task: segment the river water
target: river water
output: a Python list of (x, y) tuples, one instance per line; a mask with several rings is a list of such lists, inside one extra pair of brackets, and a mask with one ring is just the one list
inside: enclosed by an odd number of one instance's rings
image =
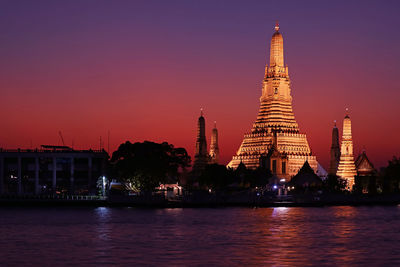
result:
[(104, 207), (94, 208), (0, 208), (0, 262), (1, 266), (14, 265), (26, 266), (85, 265), (130, 265), (185, 266), (192, 265), (211, 266), (242, 265), (285, 266), (290, 265), (341, 266), (358, 265), (375, 266), (379, 265), (392, 266), (400, 266), (400, 207), (337, 207), (315, 208), (263, 208), (163, 209), (109, 208)]

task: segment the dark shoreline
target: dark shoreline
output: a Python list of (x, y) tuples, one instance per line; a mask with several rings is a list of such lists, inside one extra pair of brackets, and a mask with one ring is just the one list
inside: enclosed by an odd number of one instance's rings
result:
[(323, 198), (319, 200), (277, 201), (256, 200), (242, 201), (219, 200), (189, 201), (150, 200), (136, 199), (121, 199), (115, 200), (111, 199), (103, 200), (77, 200), (55, 199), (4, 198), (0, 198), (0, 207), (126, 207), (149, 208), (210, 208), (245, 207), (251, 208), (266, 207), (319, 207), (342, 206), (393, 206), (400, 205), (400, 195), (391, 195), (368, 197), (359, 197), (351, 196), (342, 196)]

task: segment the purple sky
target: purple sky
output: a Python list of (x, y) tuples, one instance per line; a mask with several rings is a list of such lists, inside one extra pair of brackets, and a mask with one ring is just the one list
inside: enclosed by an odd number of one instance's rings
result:
[(45, 143), (59, 144), (58, 130), (62, 131), (66, 142), (78, 148), (98, 147), (99, 135), (106, 139), (108, 129), (111, 134), (111, 150), (125, 140), (138, 141), (148, 140), (166, 141), (186, 148), (191, 155), (194, 150), (197, 119), (200, 107), (204, 107), (207, 124), (207, 137), (210, 138), (212, 123), (216, 119), (219, 128), (222, 163), (227, 163), (238, 148), (245, 132), (249, 131), (257, 114), (265, 63), (269, 55), (269, 44), (275, 22), (279, 20), (284, 39), (285, 59), (291, 76), (294, 111), (301, 130), (307, 133), (309, 143), (318, 160), (327, 168), (333, 120), (338, 120), (340, 130), (346, 107), (350, 108), (356, 154), (365, 146), (368, 155), (376, 166), (382, 166), (394, 155), (399, 156), (399, 103), (400, 24), (400, 1), (99, 1), (3, 1), (0, 5), (0, 119), (2, 127), (0, 133), (0, 146), (8, 148), (38, 146)]

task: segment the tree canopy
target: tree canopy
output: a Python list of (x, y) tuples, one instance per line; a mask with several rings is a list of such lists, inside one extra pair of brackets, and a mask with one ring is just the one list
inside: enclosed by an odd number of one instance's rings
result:
[(184, 148), (175, 148), (173, 145), (166, 142), (160, 143), (156, 143), (148, 141), (132, 143), (127, 141), (121, 145), (112, 155), (111, 161), (113, 174), (123, 182), (130, 183), (132, 187), (138, 190), (151, 191), (161, 183), (176, 182), (180, 168), (184, 169), (190, 165), (190, 157)]
[(384, 192), (388, 193), (392, 193), (394, 192), (398, 193), (400, 190), (400, 158), (394, 157), (393, 158), (393, 159), (388, 161), (388, 166), (384, 169), (383, 174), (384, 188)]
[(224, 188), (231, 183), (233, 182), (231, 173), (224, 165), (214, 164), (209, 164), (211, 165), (207, 165), (198, 178), (199, 184), (202, 187), (206, 187), (210, 188), (214, 190), (220, 190)]
[(347, 181), (335, 175), (328, 175), (327, 179), (324, 181), (324, 185), (325, 189), (329, 192), (342, 192), (346, 189), (347, 183)]

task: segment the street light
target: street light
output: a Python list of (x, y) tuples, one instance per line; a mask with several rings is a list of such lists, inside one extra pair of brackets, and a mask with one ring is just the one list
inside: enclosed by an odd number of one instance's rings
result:
[(103, 182), (102, 186), (103, 184), (102, 189), (103, 193), (102, 191), (103, 198), (105, 195), (105, 191), (106, 181), (106, 177), (104, 176), (102, 176), (102, 182)]

